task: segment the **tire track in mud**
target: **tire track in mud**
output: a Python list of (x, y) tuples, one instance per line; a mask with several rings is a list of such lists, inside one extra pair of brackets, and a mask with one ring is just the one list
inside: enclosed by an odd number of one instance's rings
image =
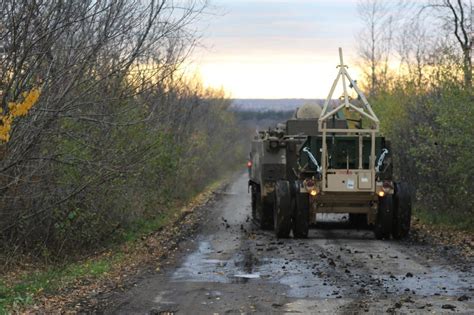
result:
[[(438, 312), (454, 310), (467, 313), (474, 311), (472, 262), (455, 257), (455, 253), (426, 244), (394, 241), (379, 241), (374, 239), (372, 231), (348, 229), (345, 225), (329, 225), (332, 229), (322, 226), (310, 230), (309, 239), (276, 239), (272, 231), (260, 231), (250, 220), (250, 197), (247, 193), (245, 174), (237, 179), (210, 209), (199, 233), (187, 247), (182, 248), (182, 257), (165, 271), (151, 277), (123, 295), (121, 307), (111, 310), (115, 313), (158, 313), (167, 309), (183, 313), (282, 313), (286, 312), (351, 314), (361, 312), (377, 313), (389, 311), (433, 311)], [(458, 301), (463, 295), (466, 299)]]
[[(410, 304), (418, 310), (424, 309), (434, 303), (426, 303), (424, 300), (434, 295), (433, 302), (441, 308), (455, 306), (461, 311), (466, 308), (452, 297), (463, 298), (464, 294), (472, 291), (472, 270), (465, 265), (460, 268), (453, 268), (441, 259), (435, 263), (435, 267), (428, 265), (426, 261), (411, 250), (408, 244), (394, 241), (382, 242), (361, 238), (363, 242), (367, 242), (368, 251), (359, 248), (360, 244), (351, 244), (358, 237), (350, 237), (352, 230), (342, 231), (349, 234), (349, 238), (341, 237), (341, 231), (319, 230), (318, 234), (322, 233), (323, 245), (313, 243), (322, 241), (309, 238), (304, 244), (312, 243), (317, 250), (321, 259), (315, 264), (318, 276), (330, 286), (337, 287), (337, 291), (332, 292), (332, 298), (351, 299), (352, 301), (339, 310), (343, 313), (352, 313), (354, 309), (367, 310), (372, 309), (371, 305), (375, 306), (375, 311), (390, 311), (397, 308), (401, 308), (403, 303)], [(453, 304), (439, 304), (451, 297)], [(311, 256), (318, 258), (317, 252)], [(374, 252), (374, 247), (380, 250)], [(373, 246), (375, 241), (377, 246)], [(390, 263), (391, 259), (394, 263)], [(402, 263), (398, 263), (401, 259)]]

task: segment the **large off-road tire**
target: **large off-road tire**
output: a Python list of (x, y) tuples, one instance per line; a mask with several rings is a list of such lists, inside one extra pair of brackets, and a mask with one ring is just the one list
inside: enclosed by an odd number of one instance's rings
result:
[(293, 222), (293, 236), (296, 238), (307, 238), (309, 230), (309, 215), (310, 213), (309, 208), (310, 204), (309, 199), (309, 193), (299, 193), (300, 188), (298, 183), (296, 187), (295, 198), (295, 204)]
[(251, 196), (252, 218), (257, 225), (260, 229), (269, 230), (273, 229), (273, 195), (269, 198), (262, 198), (260, 188), (260, 186), (252, 183), (251, 188)]
[(393, 213), (393, 200), (392, 195), (386, 195), (385, 197), (379, 198), (379, 201), (377, 215), (374, 230), (375, 237), (378, 239), (389, 239), (392, 231)]
[(257, 185), (253, 184), (251, 184), (251, 202), (252, 218), (255, 222), (258, 218), (257, 217), (257, 198), (259, 197), (258, 192)]
[(262, 200), (261, 205), (261, 212), (259, 216), (259, 218), (260, 228), (266, 230), (272, 230), (274, 226), (273, 220), (274, 202), (273, 194), (270, 196), (268, 196)]
[(288, 238), (291, 230), (291, 195), (290, 186), (288, 181), (278, 181), (275, 188), (274, 227), (275, 235), (279, 238)]
[(392, 235), (394, 239), (400, 239), (405, 238), (408, 234), (410, 229), (411, 221), (412, 204), (410, 191), (409, 186), (405, 183), (396, 183), (395, 186), (394, 204), (393, 215)]

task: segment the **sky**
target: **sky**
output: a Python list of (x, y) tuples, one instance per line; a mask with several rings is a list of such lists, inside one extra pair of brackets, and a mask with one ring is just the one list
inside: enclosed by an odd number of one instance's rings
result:
[(360, 30), (360, 22), (357, 13), (355, 0), (211, 0), (210, 5), (200, 23), (202, 34), (201, 46), (194, 52), (193, 59), (199, 75), (207, 87), (223, 88), (232, 98), (326, 98), (337, 72), (338, 56), (338, 47), (342, 47), (344, 51), (345, 63), (349, 65), (349, 71), (356, 80), (358, 76), (356, 61), (357, 57), (355, 36)]

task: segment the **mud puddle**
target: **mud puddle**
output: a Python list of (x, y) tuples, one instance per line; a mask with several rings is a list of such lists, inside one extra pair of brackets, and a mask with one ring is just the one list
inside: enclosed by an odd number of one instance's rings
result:
[(256, 259), (250, 250), (236, 253), (228, 260), (214, 259), (208, 258), (215, 254), (210, 241), (201, 241), (196, 251), (188, 256), (181, 266), (173, 273), (172, 278), (175, 281), (208, 282), (221, 283), (245, 283), (249, 281), (258, 281), (286, 285), (289, 289), (286, 296), (295, 298), (316, 297), (326, 298), (342, 293), (341, 288), (333, 285), (319, 277), (312, 266), (315, 262), (300, 260), (290, 260), (282, 258), (268, 258)]

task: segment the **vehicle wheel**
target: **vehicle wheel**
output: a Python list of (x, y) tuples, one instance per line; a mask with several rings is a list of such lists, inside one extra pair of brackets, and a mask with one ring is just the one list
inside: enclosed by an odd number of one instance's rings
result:
[(251, 202), (252, 218), (253, 220), (257, 220), (257, 197), (258, 199), (257, 190), (257, 186), (254, 184), (252, 184), (251, 187)]
[(274, 219), (274, 229), (275, 233), (278, 238), (288, 238), (291, 230), (291, 197), (290, 186), (288, 181), (278, 181), (275, 188)]
[(273, 215), (274, 207), (273, 202), (273, 194), (269, 197), (263, 198), (262, 203), (260, 218), (260, 228), (266, 230), (272, 230), (273, 228)]
[(258, 185), (252, 185), (252, 217), (255, 222), (260, 229), (269, 230), (273, 229), (273, 196), (265, 198), (262, 198), (260, 188)]
[(310, 213), (309, 209), (310, 205), (309, 200), (309, 193), (299, 193), (299, 186), (297, 186), (297, 190), (295, 194), (295, 204), (293, 226), (293, 234), (295, 238), (307, 238), (309, 229), (309, 213)]
[(392, 229), (393, 207), (393, 202), (392, 195), (386, 195), (385, 197), (379, 198), (379, 202), (376, 220), (374, 229), (375, 237), (378, 239), (389, 239), (391, 234)]
[(412, 207), (410, 191), (408, 185), (405, 183), (395, 183), (395, 190), (394, 201), (392, 235), (394, 239), (400, 239), (404, 238), (408, 235), (410, 228)]
[(367, 214), (355, 213), (350, 213), (349, 216), (349, 222), (350, 226), (355, 228), (358, 229), (362, 229), (367, 227)]

